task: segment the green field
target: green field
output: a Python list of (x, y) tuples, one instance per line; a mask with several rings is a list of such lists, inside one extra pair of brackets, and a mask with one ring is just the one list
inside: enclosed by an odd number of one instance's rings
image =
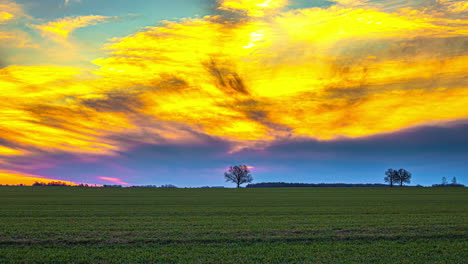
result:
[(159, 189), (123, 188), (13, 187), (0, 187), (0, 263), (255, 263), (467, 263), (468, 259), (468, 188), (297, 188), (275, 189)]

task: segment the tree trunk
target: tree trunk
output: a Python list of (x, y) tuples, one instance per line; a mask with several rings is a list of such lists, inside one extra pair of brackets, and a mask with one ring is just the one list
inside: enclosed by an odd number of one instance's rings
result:
[(237, 184), (237, 188), (240, 188), (240, 184), (238, 182)]

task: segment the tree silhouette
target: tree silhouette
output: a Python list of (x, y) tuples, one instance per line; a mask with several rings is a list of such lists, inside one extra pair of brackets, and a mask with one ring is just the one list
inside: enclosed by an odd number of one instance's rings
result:
[(456, 177), (453, 177), (452, 180), (452, 185), (457, 185), (457, 181)]
[(400, 185), (400, 187), (402, 187), (404, 183), (408, 183), (408, 185), (411, 181), (412, 174), (406, 170), (404, 169), (399, 169), (396, 174), (396, 183), (397, 181)]
[(448, 183), (447, 179), (444, 175), (444, 177), (442, 177), (442, 185), (447, 185)]
[(385, 173), (386, 177), (385, 176), (384, 181), (389, 183), (391, 188), (393, 185), (396, 181), (397, 183), (397, 176), (398, 172), (397, 171), (392, 169), (388, 169)]
[(250, 173), (248, 166), (244, 165), (238, 165), (234, 166), (231, 166), (228, 170), (228, 171), (224, 173), (224, 176), (226, 180), (226, 182), (232, 182), (236, 184), (238, 189), (239, 188), (241, 187), (239, 186), (245, 183), (250, 183), (254, 180), (253, 179)]

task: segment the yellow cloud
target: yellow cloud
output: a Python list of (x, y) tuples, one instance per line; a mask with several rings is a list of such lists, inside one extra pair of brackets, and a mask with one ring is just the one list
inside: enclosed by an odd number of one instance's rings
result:
[(445, 0), (439, 0), (439, 3), (445, 6), (449, 12), (456, 13), (467, 12), (468, 10), (468, 1), (463, 1)]
[[(466, 57), (460, 56), (434, 60), (431, 54), (421, 48), (421, 54), (409, 56), (403, 52), (403, 56), (391, 58), (389, 49), (411, 50), (411, 47), (396, 47), (401, 43), (417, 37), (431, 39), (465, 36), (466, 28), (453, 20), (436, 17), (417, 11), (390, 14), (376, 9), (356, 9), (335, 6), (327, 9), (315, 8), (285, 12), (270, 17), (241, 23), (234, 27), (217, 22), (217, 17), (187, 20), (181, 23), (168, 23), (163, 27), (157, 27), (120, 39), (106, 47), (114, 56), (94, 61), (102, 68), (96, 73), (106, 77), (124, 80), (132, 85), (155, 86), (154, 91), (141, 93), (140, 97), (144, 105), (142, 111), (159, 119), (189, 124), (197, 130), (210, 135), (222, 137), (232, 141), (273, 140), (289, 129), (294, 135), (328, 139), (344, 136), (357, 137), (392, 131), (437, 120), (449, 120), (466, 117), (468, 113), (458, 106), (466, 102), (451, 96), (441, 100), (447, 94), (464, 91), (464, 85), (452, 87), (437, 86), (420, 89), (417, 82), (439, 78), (448, 82), (461, 77), (466, 70)], [(422, 107), (412, 115), (392, 116), (391, 125), (379, 117), (395, 107), (396, 103), (383, 109), (367, 107), (386, 100), (397, 102), (392, 89), (398, 94), (412, 96), (416, 93), (426, 100)], [(354, 53), (355, 59), (350, 59), (336, 51), (359, 48), (363, 42), (367, 44), (378, 41), (388, 43), (373, 54)], [(226, 1), (220, 7), (240, 10), (250, 10), (258, 7), (258, 2)], [(434, 102), (431, 98), (446, 105), (448, 109), (429, 110)], [(432, 93), (434, 88), (448, 88), (442, 92)], [(360, 125), (367, 118), (372, 127)], [(354, 110), (353, 118), (342, 124)], [(447, 46), (443, 52), (450, 52)]]
[(295, 100), (299, 100), (297, 96), (271, 102), (270, 118), (283, 125), (294, 128), (294, 134), (326, 140), (342, 137), (358, 137), (396, 131), (406, 127), (449, 121), (468, 116), (468, 112), (465, 106), (468, 102), (465, 98), (468, 94), (467, 89), (462, 87), (457, 89), (428, 91), (423, 90), (391, 91), (368, 96), (354, 101), (342, 99), (332, 99), (325, 102), (310, 100), (302, 100), (283, 111), (276, 110), (279, 105)]
[(0, 129), (2, 133), (2, 138), (25, 148), (37, 148), (53, 152), (58, 150), (79, 153), (111, 154), (118, 149), (113, 141), (103, 138), (107, 131), (122, 131), (132, 126), (123, 114), (103, 114), (75, 103), (80, 98), (92, 98), (92, 93), (106, 92), (105, 88), (100, 90), (98, 83), (92, 83), (84, 78), (81, 82), (77, 76), (81, 71), (71, 67), (32, 66), (10, 66), (0, 70), (0, 85), (3, 89), (0, 95)]
[(15, 149), (9, 148), (4, 146), (0, 146), (0, 156), (12, 156), (23, 155), (24, 153), (25, 152)]
[(2, 23), (6, 21), (10, 20), (14, 18), (14, 15), (10, 13), (6, 12), (0, 12), (0, 23)]
[(96, 15), (89, 15), (91, 16), (68, 17), (57, 20), (46, 24), (33, 26), (38, 29), (39, 29), (44, 37), (48, 37), (54, 41), (61, 43), (65, 42), (66, 40), (72, 32), (79, 28), (86, 27), (92, 25), (96, 25), (97, 23), (107, 21), (108, 17)]
[(11, 20), (12, 20), (21, 15), (23, 14), (21, 5), (15, 3), (10, 1), (8, 1), (2, 0), (4, 1), (0, 1), (0, 24), (6, 23)]
[(263, 17), (267, 14), (286, 6), (288, 4), (288, 0), (220, 0), (218, 9), (222, 10), (239, 11), (244, 11), (248, 15), (254, 17)]

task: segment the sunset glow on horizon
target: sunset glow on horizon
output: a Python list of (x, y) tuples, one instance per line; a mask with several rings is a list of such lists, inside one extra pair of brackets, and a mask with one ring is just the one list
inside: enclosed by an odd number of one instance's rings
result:
[[(260, 179), (267, 181), (342, 182), (350, 179), (338, 177), (337, 163), (346, 171), (358, 148), (363, 157), (359, 162), (375, 164), (372, 154), (396, 137), (398, 142), (406, 142), (405, 152), (414, 152), (417, 162), (402, 164), (422, 173), (433, 172), (428, 179), (418, 179), (423, 184), (439, 180), (434, 168), (423, 165), (426, 161), (443, 170), (452, 163), (452, 174), (463, 180), (467, 166), (462, 164), (468, 153), (459, 149), (467, 146), (468, 102), (468, 19), (468, 1), (377, 1), (355, 0), (318, 1), (270, 0), (213, 0), (209, 5), (193, 0), (171, 4), (161, 1), (146, 5), (143, 1), (122, 1), (110, 7), (88, 1), (65, 1), (57, 7), (57, 1), (0, 0), (0, 184), (30, 184), (40, 177), (78, 183), (109, 184), (156, 184), (171, 183), (193, 186), (198, 182), (187, 177), (194, 171), (202, 184), (219, 185), (223, 180), (218, 171), (234, 162), (273, 169), (260, 171)], [(374, 180), (368, 176), (359, 180), (378, 182), (385, 170), (404, 156), (393, 159), (386, 156), (402, 149), (380, 154), (383, 166), (369, 169), (365, 175), (379, 175)], [(289, 168), (301, 168), (297, 178), (281, 178)], [(413, 130), (420, 134), (415, 141), (400, 139), (399, 135), (413, 135)], [(317, 159), (326, 161), (316, 165), (303, 162), (293, 163), (297, 160)], [(315, 174), (304, 176), (316, 167), (322, 178)], [(313, 144), (307, 149), (301, 149), (298, 143)], [(159, 12), (155, 5), (167, 6)], [(151, 7), (157, 15), (151, 16)]]
[(26, 186), (30, 186), (34, 184), (35, 183), (41, 183), (46, 184), (56, 182), (58, 182), (72, 186), (78, 185), (77, 184), (77, 183), (66, 181), (50, 179), (43, 178), (35, 175), (30, 175), (22, 173), (9, 171), (4, 171), (0, 170), (0, 174), (1, 182), (2, 185), (17, 185), (22, 184)]

